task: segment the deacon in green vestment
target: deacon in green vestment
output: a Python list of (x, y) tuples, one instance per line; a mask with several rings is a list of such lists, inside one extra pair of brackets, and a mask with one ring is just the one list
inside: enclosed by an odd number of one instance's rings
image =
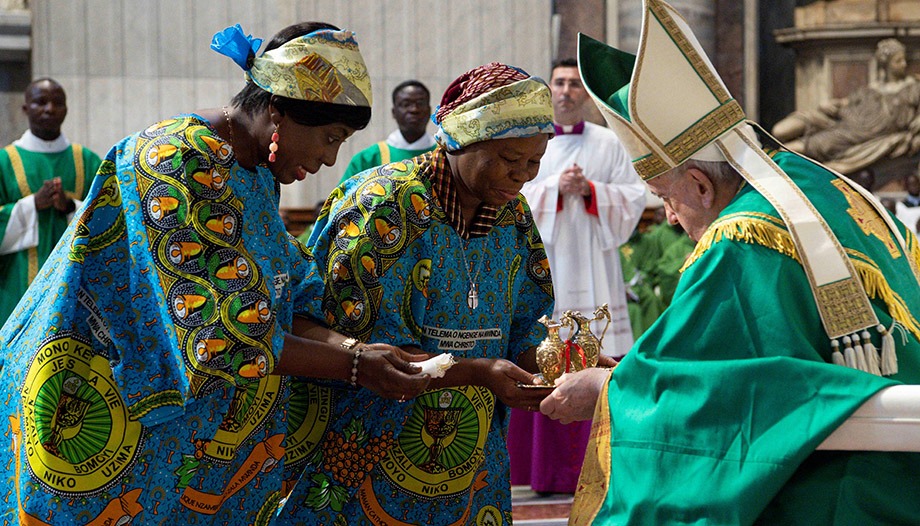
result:
[(5, 322), (64, 232), (75, 210), (86, 196), (95, 173), (101, 163), (99, 156), (78, 144), (71, 144), (61, 132), (61, 126), (67, 114), (66, 95), (62, 87), (53, 79), (43, 78), (31, 82), (25, 91), (25, 102), (22, 108), (28, 119), (30, 128), (20, 139), (0, 150), (0, 292), (0, 326)]
[(659, 297), (655, 292), (652, 282), (648, 275), (637, 268), (634, 262), (637, 252), (628, 243), (621, 246), (619, 250), (621, 266), (626, 287), (627, 307), (634, 340), (638, 340), (641, 335), (652, 325), (661, 313), (664, 307)]
[[(664, 202), (670, 223), (679, 222), (697, 245), (687, 259), (671, 305), (613, 371), (594, 369), (563, 377), (541, 405), (541, 411), (564, 422), (594, 417), (594, 426), (569, 524), (916, 524), (920, 518), (920, 454), (865, 451), (815, 451), (818, 446), (875, 392), (898, 383), (920, 384), (920, 293), (918, 240), (860, 185), (782, 147), (748, 121), (717, 75), (682, 17), (661, 0), (643, 0), (642, 44), (636, 57), (581, 35), (578, 58), (585, 83), (602, 113), (630, 151), (638, 173)], [(671, 101), (652, 88), (666, 79), (688, 96)]]
[(684, 233), (678, 224), (675, 228), (670, 225), (665, 225), (668, 230), (677, 234), (663, 250), (662, 255), (655, 264), (655, 273), (656, 289), (664, 308), (671, 304), (680, 277), (680, 273), (689, 255), (695, 247), (696, 242)]
[(352, 176), (365, 170), (393, 162), (409, 159), (433, 150), (436, 145), (434, 137), (425, 130), (431, 113), (429, 89), (418, 80), (406, 80), (395, 87), (392, 93), (392, 115), (398, 126), (386, 139), (368, 147), (354, 155), (340, 180), (340, 184)]

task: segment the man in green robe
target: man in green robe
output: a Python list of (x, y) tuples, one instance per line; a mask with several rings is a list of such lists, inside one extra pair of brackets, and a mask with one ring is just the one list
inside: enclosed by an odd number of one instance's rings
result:
[(377, 166), (409, 159), (433, 150), (436, 144), (433, 136), (426, 131), (431, 112), (429, 91), (425, 85), (416, 80), (407, 80), (396, 86), (392, 93), (392, 115), (398, 126), (386, 139), (368, 147), (354, 155), (342, 176), (341, 183), (358, 173)]
[[(666, 205), (670, 222), (679, 222), (696, 242), (669, 307), (614, 370), (593, 369), (562, 377), (540, 411), (563, 422), (593, 417), (594, 425), (570, 524), (916, 524), (920, 515), (920, 454), (868, 451), (815, 451), (852, 413), (879, 390), (900, 383), (920, 384), (920, 293), (918, 240), (859, 185), (787, 150), (754, 130), (711, 66), (683, 19), (661, 0), (645, 0), (641, 44), (636, 57), (582, 36), (578, 47), (582, 76), (605, 117), (629, 149), (638, 172)], [(687, 96), (676, 102), (652, 88), (665, 79)]]
[(694, 250), (696, 242), (684, 233), (679, 224), (675, 225), (664, 224), (658, 229), (662, 232), (665, 228), (674, 234), (663, 247), (662, 254), (655, 263), (655, 269), (654, 274), (657, 292), (664, 308), (670, 305), (680, 278), (680, 274), (686, 262), (688, 255)]
[(48, 77), (32, 81), (25, 91), (25, 102), (22, 108), (28, 119), (29, 128), (20, 139), (0, 150), (0, 292), (0, 326), (5, 322), (67, 227), (71, 217), (86, 195), (101, 161), (97, 154), (78, 144), (71, 144), (60, 130), (67, 113), (66, 96), (61, 85)]
[[(627, 307), (632, 332), (634, 340), (638, 340), (641, 335), (653, 324), (664, 308), (659, 297), (655, 292), (653, 283), (648, 275), (636, 266), (638, 250), (634, 250), (632, 245), (628, 243), (620, 247), (619, 252), (624, 281), (626, 285)], [(642, 239), (638, 233), (632, 236), (637, 239)]]

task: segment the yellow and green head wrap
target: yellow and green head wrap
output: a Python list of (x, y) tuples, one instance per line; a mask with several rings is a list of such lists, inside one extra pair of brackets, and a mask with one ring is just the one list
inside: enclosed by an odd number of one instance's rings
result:
[(273, 94), (294, 99), (363, 107), (370, 107), (372, 102), (370, 78), (352, 31), (323, 29), (293, 39), (256, 57), (261, 41), (245, 34), (238, 24), (214, 35), (211, 45), (212, 49), (231, 58), (246, 71), (247, 78), (263, 89)]
[(432, 119), (439, 128), (434, 137), (440, 145), (450, 151), (455, 151), (474, 143), (495, 139), (530, 137), (542, 133), (554, 135), (552, 102), (550, 90), (543, 80), (529, 75), (520, 69), (496, 62), (475, 68), (458, 77), (447, 89)]

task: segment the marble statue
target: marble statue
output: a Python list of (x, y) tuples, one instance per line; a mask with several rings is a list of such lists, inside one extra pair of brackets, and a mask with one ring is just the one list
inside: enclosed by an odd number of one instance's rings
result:
[(773, 129), (773, 134), (790, 149), (812, 158), (844, 174), (852, 174), (882, 159), (912, 156), (920, 150), (920, 81), (915, 77), (907, 74), (906, 48), (898, 39), (890, 38), (878, 42), (875, 55), (879, 70), (878, 81), (859, 89), (842, 99), (832, 99), (815, 110), (794, 113), (781, 120)]

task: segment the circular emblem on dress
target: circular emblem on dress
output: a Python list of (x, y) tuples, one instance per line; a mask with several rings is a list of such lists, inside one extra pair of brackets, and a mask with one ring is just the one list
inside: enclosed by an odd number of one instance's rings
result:
[(187, 347), (191, 354), (190, 359), (192, 363), (212, 369), (226, 370), (230, 365), (230, 357), (234, 351), (235, 341), (228, 337), (222, 326), (218, 325), (209, 325), (190, 332), (191, 345)]
[(288, 408), (288, 429), (293, 431), (286, 436), (285, 463), (286, 467), (296, 467), (301, 463), (308, 460), (313, 452), (320, 446), (326, 433), (332, 414), (333, 392), (331, 388), (310, 383), (295, 379), (291, 391)]
[(276, 409), (281, 397), (285, 377), (272, 375), (236, 388), (228, 410), (213, 437), (205, 448), (204, 455), (210, 459), (219, 462), (228, 462), (235, 457), (240, 444), (262, 428), (266, 419), (276, 415)]
[(149, 190), (143, 197), (143, 212), (147, 223), (159, 230), (171, 230), (185, 225), (188, 220), (188, 199), (178, 188), (167, 184), (158, 184)]
[(426, 392), (415, 399), (412, 412), (389, 455), (381, 461), (381, 467), (388, 480), (406, 491), (427, 499), (451, 496), (469, 490), (477, 470), (484, 460), (483, 451), (494, 409), (494, 397), (488, 389), (476, 386), (465, 386)]
[(240, 226), (242, 221), (242, 217), (239, 211), (227, 204), (207, 202), (196, 208), (196, 216), (199, 224), (205, 228), (203, 230), (206, 235), (212, 235), (221, 241), (229, 245), (236, 246), (240, 239)]
[(259, 337), (265, 334), (272, 326), (273, 313), (271, 309), (272, 305), (268, 297), (253, 291), (245, 291), (233, 298), (227, 307), (232, 326), (246, 336)]
[(174, 232), (167, 237), (165, 241), (161, 243), (159, 257), (161, 261), (168, 262), (174, 271), (182, 274), (191, 275), (199, 274), (204, 268), (204, 246), (199, 236), (194, 230), (186, 228)]
[(233, 153), (231, 145), (224, 141), (209, 128), (203, 125), (198, 125), (190, 124), (185, 131), (185, 138), (198, 149), (207, 153), (210, 161), (215, 164), (229, 167), (233, 161), (232, 157)]
[(384, 254), (390, 254), (401, 246), (405, 233), (405, 228), (404, 221), (399, 212), (395, 208), (388, 206), (380, 206), (374, 210), (369, 219), (370, 226), (367, 230), (368, 236), (373, 242), (376, 247)]
[(528, 257), (527, 264), (525, 271), (528, 277), (535, 282), (540, 285), (546, 284), (551, 282), (549, 263), (545, 251), (541, 249), (531, 251)]
[(526, 231), (530, 229), (533, 223), (532, 215), (525, 211), (524, 200), (519, 198), (514, 201), (513, 208), (513, 214), (516, 226), (519, 230)]
[(431, 198), (428, 194), (422, 193), (425, 187), (418, 185), (407, 189), (401, 196), (402, 209), (406, 211), (405, 216), (408, 221), (414, 225), (423, 229), (428, 227), (433, 210), (433, 206)]
[(194, 193), (202, 198), (209, 200), (215, 200), (220, 198), (224, 193), (226, 186), (228, 173), (228, 169), (224, 167), (214, 166), (204, 167), (200, 166), (186, 176), (189, 187)]
[(365, 221), (363, 216), (358, 208), (354, 207), (347, 207), (340, 211), (335, 217), (333, 221), (336, 233), (335, 242), (336, 247), (342, 250), (348, 250), (355, 239), (363, 232)]
[(367, 208), (372, 208), (386, 199), (393, 186), (393, 182), (389, 179), (384, 177), (377, 177), (371, 179), (364, 183), (358, 191), (358, 200), (360, 204)]
[(354, 248), (351, 255), (352, 260), (358, 263), (355, 269), (356, 278), (360, 278), (365, 287), (370, 287), (377, 286), (379, 282), (379, 278), (380, 258), (372, 243), (365, 240)]
[(191, 149), (184, 143), (173, 135), (164, 135), (145, 142), (144, 137), (138, 138), (136, 160), (144, 171), (161, 174), (179, 179), (184, 178), (185, 164), (195, 159), (203, 157), (199, 153)]
[(194, 328), (205, 324), (213, 317), (215, 310), (215, 303), (212, 293), (203, 286), (192, 282), (183, 282), (177, 284), (170, 289), (168, 295), (168, 307), (174, 321), (184, 328)]
[(27, 460), (32, 475), (47, 491), (66, 497), (91, 496), (109, 488), (135, 464), (142, 441), (142, 425), (130, 419), (120, 396), (107, 358), (95, 354), (87, 342), (71, 333), (59, 333), (42, 344), (31, 363), (21, 393), (22, 398)]
[(209, 255), (207, 265), (211, 278), (211, 282), (217, 289), (228, 292), (235, 292), (241, 290), (254, 280), (259, 274), (252, 261), (239, 252), (233, 249), (220, 249)]
[(500, 511), (497, 507), (490, 505), (482, 507), (476, 515), (475, 525), (479, 526), (502, 526), (505, 522)]

